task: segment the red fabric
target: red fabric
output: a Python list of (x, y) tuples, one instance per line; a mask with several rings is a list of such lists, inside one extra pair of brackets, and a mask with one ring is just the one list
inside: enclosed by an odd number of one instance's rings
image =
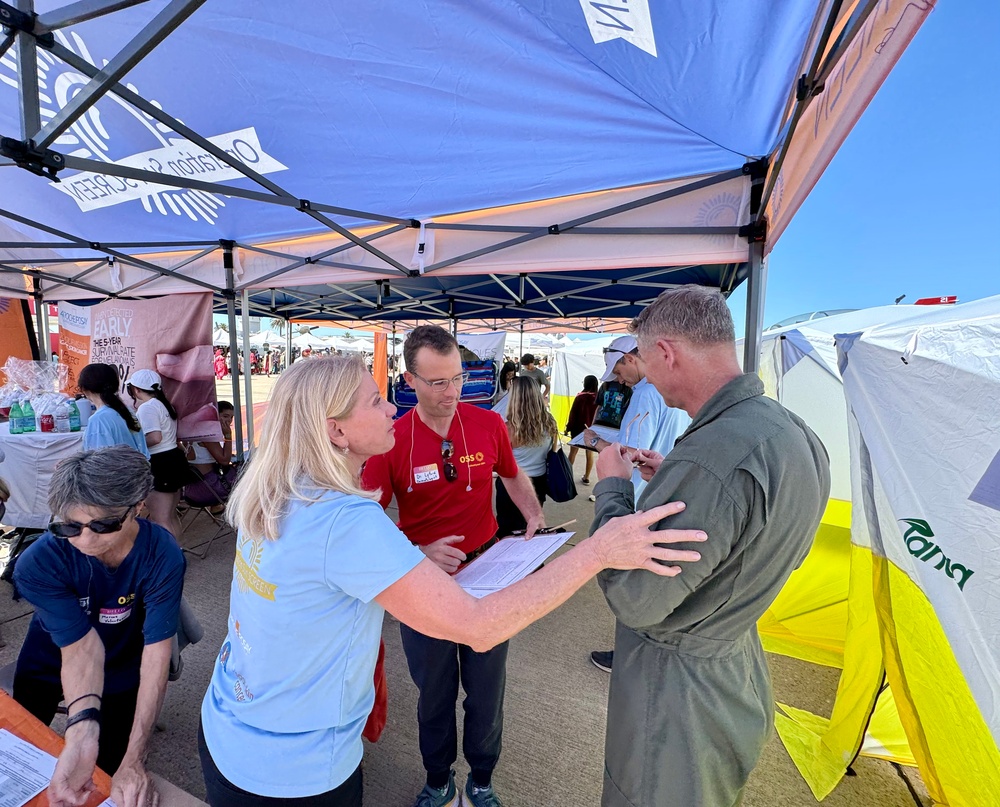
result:
[[(364, 486), (370, 490), (381, 488), (381, 504), (386, 507), (395, 493), (400, 513), (399, 529), (415, 544), (424, 546), (448, 535), (462, 535), (465, 539), (457, 546), (465, 553), (475, 551), (495, 535), (497, 525), (492, 506), (492, 474), (494, 470), (503, 478), (513, 478), (518, 472), (506, 427), (499, 414), (460, 402), (448, 434), (454, 448), (452, 462), (457, 470), (458, 478), (451, 482), (445, 480), (442, 453), (442, 438), (419, 419), (414, 408), (395, 423), (395, 447), (388, 453), (368, 460), (363, 477)], [(472, 490), (467, 492), (471, 477)]]
[(387, 692), (387, 681), (384, 666), (385, 649), (384, 644), (381, 640), (374, 674), (375, 696), (373, 707), (363, 731), (363, 737), (373, 743), (378, 742), (387, 722), (388, 697)]
[(573, 437), (593, 425), (597, 409), (597, 393), (583, 391), (576, 396), (573, 403), (567, 420), (566, 429)]

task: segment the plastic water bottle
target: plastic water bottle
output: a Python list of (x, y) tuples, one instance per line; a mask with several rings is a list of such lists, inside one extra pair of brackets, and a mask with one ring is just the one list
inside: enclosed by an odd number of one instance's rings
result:
[(21, 434), (23, 431), (23, 415), (21, 407), (19, 403), (15, 401), (10, 409), (9, 417), (10, 433), (13, 434)]
[(75, 402), (78, 409), (81, 429), (87, 426), (90, 416), (94, 413), (94, 408), (88, 399), (84, 398), (80, 398)]
[(34, 433), (36, 430), (35, 413), (29, 399), (28, 401), (27, 398), (22, 405), (22, 433)]
[(75, 400), (71, 400), (68, 404), (69, 430), (72, 432), (79, 432), (81, 429), (81, 414), (79, 409)]
[(70, 414), (69, 407), (65, 404), (60, 404), (56, 409), (54, 415), (54, 423), (55, 431), (61, 433), (68, 433), (70, 430)]

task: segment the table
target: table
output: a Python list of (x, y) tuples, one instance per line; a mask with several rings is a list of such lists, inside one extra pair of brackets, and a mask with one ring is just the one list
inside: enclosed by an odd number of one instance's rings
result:
[[(0, 690), (0, 728), (4, 728), (41, 749), (55, 756), (60, 754), (65, 741), (47, 726), (43, 724), (25, 710), (7, 693)], [(153, 773), (154, 784), (160, 796), (160, 807), (208, 807), (203, 802), (193, 797)], [(85, 807), (96, 807), (109, 796), (111, 785), (111, 778), (99, 769), (95, 769), (93, 779), (97, 789), (86, 803)], [(48, 795), (44, 792), (27, 803), (27, 807), (49, 807)]]
[(53, 470), (59, 461), (83, 450), (83, 431), (66, 433), (46, 432), (36, 432), (11, 436), (8, 423), (0, 424), (0, 448), (6, 456), (0, 467), (0, 474), (10, 487), (11, 495), (7, 505), (4, 523), (10, 526), (42, 529), (46, 528), (51, 519), (47, 498)]

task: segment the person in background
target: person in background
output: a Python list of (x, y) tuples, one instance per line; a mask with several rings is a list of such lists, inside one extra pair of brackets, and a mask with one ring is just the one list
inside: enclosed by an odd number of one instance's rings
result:
[(125, 445), (138, 451), (148, 458), (149, 452), (138, 421), (118, 395), (121, 382), (116, 368), (110, 364), (95, 363), (84, 366), (78, 375), (78, 389), (94, 407), (95, 411), (91, 416), (84, 431), (83, 448), (89, 450), (116, 445)]
[[(605, 382), (614, 380), (631, 388), (632, 393), (620, 427), (617, 443), (633, 449), (649, 449), (666, 456), (679, 437), (691, 423), (691, 417), (684, 411), (666, 405), (662, 396), (646, 377), (645, 364), (640, 354), (636, 337), (628, 335), (616, 338), (604, 351), (606, 371), (601, 380)], [(613, 662), (613, 651), (592, 651), (591, 656), (592, 664), (609, 673)], [(598, 453), (611, 444), (600, 438), (593, 429), (585, 429), (585, 442)], [(638, 501), (647, 483), (637, 466), (632, 473), (634, 501)]]
[(181, 527), (176, 510), (179, 501), (181, 488), (193, 480), (189, 470), (185, 452), (178, 446), (176, 425), (177, 413), (163, 391), (161, 379), (157, 372), (147, 369), (141, 369), (132, 374), (127, 385), (129, 394), (137, 404), (137, 416), (148, 446), (153, 479), (153, 490), (145, 501), (151, 520), (168, 530), (176, 537), (180, 535)]
[(217, 380), (221, 380), (224, 379), (228, 372), (228, 367), (225, 355), (224, 355), (222, 350), (217, 348), (213, 360), (213, 368)]
[(506, 417), (512, 378), (516, 377), (517, 369), (517, 365), (511, 361), (505, 361), (501, 368), (499, 375), (499, 386), (500, 394), (496, 401), (491, 409), (502, 417)]
[[(559, 438), (556, 422), (546, 408), (537, 384), (531, 379), (524, 377), (515, 377), (511, 383), (508, 408), (505, 418), (513, 452), (518, 468), (530, 478), (540, 505), (544, 503), (548, 492), (547, 475), (547, 455), (558, 443)], [(527, 525), (524, 517), (509, 495), (503, 480), (499, 476), (495, 482), (496, 494), (497, 535), (507, 536), (518, 530), (524, 530)]]
[[(594, 424), (597, 408), (598, 378), (593, 375), (589, 375), (584, 378), (583, 389), (575, 398), (568, 416), (565, 431), (572, 439)], [(585, 450), (585, 471), (581, 481), (585, 485), (590, 484), (590, 477), (594, 463), (594, 452)], [(577, 456), (580, 446), (572, 445), (569, 452), (569, 461), (572, 466)]]
[[(597, 579), (616, 618), (615, 655), (609, 693), (602, 807), (735, 807), (741, 803), (745, 784), (761, 756), (774, 724), (774, 698), (766, 659), (756, 625), (810, 549), (830, 492), (830, 461), (820, 440), (799, 417), (764, 395), (764, 386), (756, 373), (743, 373), (736, 355), (733, 320), (720, 291), (690, 284), (663, 293), (630, 324), (643, 356), (646, 377), (669, 406), (685, 410), (694, 420), (666, 457), (655, 451), (611, 445), (598, 456), (594, 529), (609, 519), (683, 496), (688, 508), (666, 522), (670, 527), (705, 525), (711, 536), (701, 560), (684, 569), (683, 581), (667, 581), (642, 572), (603, 572)], [(637, 462), (649, 483), (637, 501), (630, 478)]]
[(533, 354), (527, 353), (521, 356), (520, 363), (522, 367), (520, 374), (521, 377), (529, 377), (535, 380), (540, 387), (542, 391), (543, 398), (547, 398), (549, 390), (549, 381), (546, 372), (535, 365), (535, 358)]
[(153, 480), (146, 457), (131, 448), (119, 445), (76, 454), (59, 463), (52, 475), (48, 501), (55, 518), (47, 532), (27, 548), (17, 561), (13, 575), (18, 591), (36, 608), (15, 667), (13, 697), (42, 723), (50, 723), (61, 700), (67, 704), (66, 742), (49, 785), (48, 797), (51, 807), (79, 807), (90, 794), (95, 763), (113, 776), (111, 795), (118, 807), (145, 807), (156, 804), (156, 795), (143, 761), (165, 695), (173, 636), (177, 629), (185, 566), (183, 555), (174, 538), (159, 526), (137, 517), (136, 512), (152, 488)]
[(234, 415), (234, 405), (227, 401), (219, 401), (217, 408), (224, 442), (199, 441), (191, 444), (187, 453), (187, 458), (191, 466), (198, 471), (202, 479), (187, 485), (186, 495), (199, 502), (217, 500), (218, 504), (225, 502), (236, 480), (236, 469), (233, 465), (232, 426)]

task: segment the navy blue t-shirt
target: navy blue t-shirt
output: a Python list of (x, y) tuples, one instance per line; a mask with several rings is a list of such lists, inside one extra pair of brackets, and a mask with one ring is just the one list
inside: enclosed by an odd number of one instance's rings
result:
[(23, 552), (15, 567), (14, 578), (19, 591), (36, 609), (18, 659), (18, 675), (29, 673), (43, 681), (60, 683), (61, 649), (80, 640), (94, 627), (105, 647), (105, 693), (117, 693), (138, 687), (141, 656), (144, 646), (168, 639), (176, 633), (185, 567), (184, 556), (173, 536), (160, 526), (139, 518), (139, 531), (134, 545), (120, 566), (113, 571), (96, 559), (77, 551), (69, 541), (46, 533)]

